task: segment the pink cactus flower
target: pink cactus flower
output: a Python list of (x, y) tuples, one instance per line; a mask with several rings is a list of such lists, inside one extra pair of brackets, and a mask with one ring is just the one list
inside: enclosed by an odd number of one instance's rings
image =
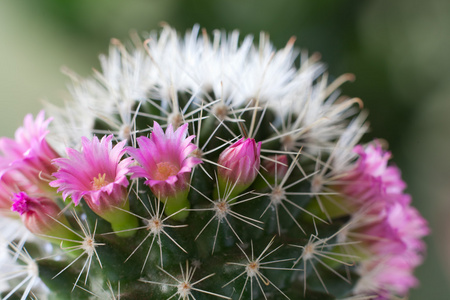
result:
[[(46, 193), (41, 190), (40, 187), (29, 181), (19, 169), (10, 169), (0, 175), (0, 214), (4, 216), (12, 217), (16, 217), (18, 214), (12, 214), (10, 209), (13, 202), (12, 201), (13, 195), (22, 191), (29, 194), (38, 195), (49, 195), (53, 196), (53, 193)], [(9, 166), (0, 166), (0, 170), (5, 170)]]
[(385, 256), (382, 258), (375, 258), (361, 263), (358, 269), (358, 272), (361, 277), (355, 285), (354, 292), (357, 295), (378, 296), (373, 299), (383, 300), (391, 299), (395, 296), (406, 296), (410, 288), (417, 286), (418, 280), (414, 277), (413, 272), (418, 263), (417, 261), (407, 256)]
[[(197, 147), (191, 142), (195, 135), (187, 136), (187, 130), (188, 124), (184, 124), (174, 132), (172, 125), (168, 125), (165, 133), (157, 122), (154, 122), (153, 130), (150, 138), (142, 136), (137, 139), (139, 149), (129, 147), (126, 151), (141, 165), (130, 167), (132, 174), (131, 178), (146, 178), (145, 184), (149, 186), (155, 196), (162, 201), (166, 202), (166, 213), (173, 213), (180, 209), (189, 207), (189, 203), (187, 200), (187, 194), (189, 190), (190, 177), (190, 173), (193, 167), (202, 161), (198, 158), (189, 156)], [(188, 214), (181, 214), (179, 218), (183, 219)]]
[(395, 166), (388, 166), (387, 163), (391, 156), (390, 152), (384, 151), (376, 140), (375, 143), (371, 144), (364, 148), (358, 144), (353, 150), (360, 156), (354, 167), (340, 180), (345, 183), (337, 188), (343, 195), (347, 196), (352, 203), (352, 206), (357, 209), (370, 203), (381, 199), (385, 202), (394, 203), (401, 203), (407, 206), (411, 201), (410, 196), (403, 193), (406, 186), (405, 182), (402, 180), (400, 170)]
[(426, 247), (424, 241), (423, 243), (423, 238), (430, 233), (430, 230), (427, 222), (414, 207), (410, 206), (404, 206), (400, 204), (397, 204), (390, 207), (390, 211), (388, 217), (389, 222), (393, 228), (395, 228), (399, 236), (409, 251), (424, 252)]
[(59, 240), (56, 238), (73, 239), (77, 239), (75, 235), (69, 230), (70, 226), (65, 217), (61, 212), (61, 210), (55, 202), (48, 198), (44, 197), (30, 197), (26, 192), (15, 193), (12, 199), (12, 203), (11, 211), (19, 213), (23, 223), (27, 228), (31, 232), (38, 235), (44, 235), (48, 237), (54, 237), (49, 239), (59, 245)]
[(425, 247), (421, 239), (429, 233), (428, 225), (416, 210), (410, 206), (410, 196), (403, 192), (406, 186), (397, 167), (386, 165), (391, 154), (382, 150), (378, 142), (365, 147), (356, 146), (354, 150), (360, 157), (354, 167), (343, 180), (344, 184), (338, 187), (343, 196), (341, 205), (347, 205), (355, 210), (362, 210), (366, 216), (363, 226), (359, 226), (358, 233), (368, 238), (363, 238), (370, 252), (380, 255), (400, 255), (407, 251), (418, 253), (423, 251)]
[(27, 115), (24, 120), (24, 125), (16, 130), (15, 139), (5, 138), (7, 137), (0, 138), (0, 213), (6, 217), (17, 216), (17, 214), (12, 214), (10, 210), (12, 203), (12, 198), (14, 194), (22, 191), (32, 194), (49, 195), (50, 197), (53, 193), (48, 184), (47, 180), (56, 169), (51, 163), (51, 160), (59, 156), (46, 141), (47, 128), (52, 119), (45, 119), (44, 111), (41, 111), (34, 121), (31, 114)]
[(51, 163), (52, 159), (59, 157), (58, 153), (47, 143), (46, 138), (48, 125), (52, 119), (45, 119), (44, 111), (41, 111), (34, 121), (31, 114), (27, 115), (24, 120), (24, 125), (16, 130), (15, 139), (5, 138), (7, 137), (0, 138), (0, 177), (9, 172), (20, 172), (22, 176), (12, 175), (17, 179), (21, 179), (25, 178), (28, 179), (17, 183), (19, 185), (29, 185), (30, 182), (33, 183), (43, 191), (50, 190), (47, 181), (56, 170), (55, 166)]
[(394, 204), (384, 203), (380, 200), (381, 203), (375, 203), (364, 210), (364, 218), (360, 218), (359, 222), (354, 222), (352, 231), (359, 236), (361, 242), (360, 247), (364, 247), (371, 253), (377, 256), (388, 255), (404, 255), (407, 253), (414, 253), (414, 255), (420, 255), (425, 249), (425, 245), (421, 239), (429, 233), (429, 229), (427, 223), (414, 208), (398, 203)]
[(260, 158), (261, 142), (256, 143), (253, 138), (242, 138), (224, 150), (220, 155), (218, 161), (219, 166), (218, 173), (220, 194), (223, 195), (227, 187), (235, 185), (233, 194), (237, 194), (249, 187), (255, 179), (258, 173), (260, 166)]
[(394, 296), (405, 296), (410, 288), (417, 284), (417, 280), (413, 274), (413, 270), (422, 260), (422, 254), (426, 250), (422, 238), (430, 232), (427, 223), (417, 211), (410, 206), (411, 197), (403, 192), (406, 186), (397, 167), (387, 165), (391, 153), (383, 151), (378, 141), (366, 147), (356, 146), (354, 151), (360, 155), (354, 167), (342, 180), (343, 184), (335, 188), (342, 193), (341, 204), (347, 206), (357, 213), (363, 213), (364, 217), (351, 226), (361, 242), (359, 246), (372, 254), (372, 259), (361, 262), (359, 270), (361, 277), (355, 287), (355, 295), (374, 295), (379, 299), (390, 299)]
[(52, 159), (59, 157), (58, 153), (47, 143), (46, 138), (48, 125), (52, 119), (45, 119), (44, 111), (41, 111), (34, 120), (31, 114), (26, 115), (24, 121), (24, 125), (16, 130), (15, 139), (5, 138), (7, 137), (0, 138), (0, 180), (2, 181), (0, 194), (5, 195), (1, 203), (5, 202), (4, 200), (13, 196), (9, 189), (14, 188), (16, 192), (20, 190), (35, 193), (53, 193), (48, 184), (51, 174), (56, 171), (55, 166), (51, 164)]
[(197, 148), (191, 141), (195, 136), (192, 135), (187, 137), (187, 128), (188, 124), (184, 124), (174, 132), (171, 124), (169, 125), (165, 133), (158, 123), (154, 122), (153, 132), (151, 134), (151, 138), (143, 137), (138, 138), (139, 149), (132, 148), (128, 148), (128, 153), (142, 166), (134, 166), (130, 168), (133, 173), (132, 178), (146, 178), (145, 182), (152, 190), (156, 196), (167, 197), (171, 196), (188, 187), (190, 173), (193, 167), (202, 161), (198, 158), (188, 156)]
[[(132, 215), (126, 212), (129, 208), (127, 193), (127, 188), (129, 182), (126, 176), (129, 172), (129, 166), (132, 162), (132, 158), (121, 159), (125, 153), (124, 145), (127, 141), (123, 141), (112, 147), (112, 141), (113, 135), (104, 136), (100, 141), (95, 135), (92, 140), (82, 137), (82, 149), (79, 151), (69, 148), (67, 150), (68, 158), (61, 158), (54, 160), (55, 165), (59, 166), (59, 170), (52, 175), (57, 179), (49, 183), (51, 187), (58, 187), (58, 192), (62, 192), (64, 200), (70, 196), (76, 206), (78, 205), (82, 197), (93, 211), (101, 217), (111, 223), (113, 230), (120, 236), (127, 237), (132, 235), (136, 232), (129, 229), (137, 227), (137, 219)], [(117, 209), (119, 206), (121, 210)]]
[(379, 205), (371, 205), (364, 214), (365, 218), (361, 220), (363, 223), (361, 227), (354, 231), (359, 235), (362, 243), (360, 247), (364, 247), (375, 255), (385, 255), (400, 254), (406, 251), (406, 246), (403, 242), (402, 238), (399, 234), (398, 230), (389, 222), (390, 208), (380, 203)]
[(112, 141), (113, 135), (104, 136), (100, 141), (95, 135), (92, 140), (82, 137), (82, 149), (79, 151), (69, 148), (67, 150), (68, 158), (60, 158), (54, 160), (54, 164), (60, 169), (52, 175), (57, 179), (49, 183), (51, 187), (58, 187), (58, 192), (62, 192), (64, 200), (70, 196), (76, 206), (79, 204), (81, 198), (83, 197), (91, 209), (101, 216), (107, 212), (112, 210), (114, 206), (122, 206), (127, 200), (127, 192), (126, 187), (130, 184), (126, 176), (129, 171), (129, 166), (132, 160), (131, 158), (126, 158), (121, 160), (125, 152), (124, 146), (126, 141), (121, 142), (112, 147)]

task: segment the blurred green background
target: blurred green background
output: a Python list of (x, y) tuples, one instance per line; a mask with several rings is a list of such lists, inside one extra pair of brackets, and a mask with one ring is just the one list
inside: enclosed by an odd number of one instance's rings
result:
[(331, 74), (336, 76), (349, 72), (356, 75), (356, 82), (345, 84), (342, 89), (344, 94), (360, 97), (369, 111), (372, 130), (365, 140), (380, 136), (388, 141), (396, 163), (402, 170), (414, 203), (429, 221), (433, 233), (427, 238), (428, 254), (425, 263), (416, 271), (422, 285), (411, 292), (411, 299), (450, 299), (450, 99), (450, 60), (448, 54), (450, 47), (450, 0), (401, 0), (393, 1), (323, 0), (317, 1), (295, 0), (131, 0), (127, 1), (111, 0), (1, 0), (0, 5), (0, 135), (12, 136), (27, 112), (37, 113), (41, 108), (41, 100), (59, 103), (68, 95), (64, 87), (70, 80), (59, 72), (62, 66), (66, 66), (83, 76), (90, 75), (92, 67), (99, 68), (98, 54), (107, 52), (110, 37), (128, 40), (130, 28), (141, 32), (159, 28), (160, 21), (164, 21), (182, 31), (196, 23), (210, 31), (214, 29), (240, 30), (242, 34), (258, 35), (261, 30), (268, 32), (274, 44), (281, 49), (292, 35), (297, 37), (296, 45), (311, 52), (320, 52)]

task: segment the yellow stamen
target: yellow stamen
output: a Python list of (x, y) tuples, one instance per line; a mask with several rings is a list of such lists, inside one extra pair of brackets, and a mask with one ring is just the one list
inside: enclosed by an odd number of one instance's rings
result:
[(98, 190), (110, 183), (106, 180), (106, 173), (100, 174), (99, 172), (98, 177), (93, 177), (92, 187), (96, 190)]
[(179, 168), (172, 164), (168, 162), (162, 162), (157, 164), (157, 169), (154, 178), (156, 180), (162, 180), (160, 181), (166, 180), (171, 176), (177, 175), (179, 170)]

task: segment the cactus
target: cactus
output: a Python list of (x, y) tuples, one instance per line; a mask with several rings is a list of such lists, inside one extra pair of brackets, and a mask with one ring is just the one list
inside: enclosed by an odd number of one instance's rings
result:
[(265, 34), (261, 34), (258, 46), (254, 46), (252, 36), (246, 36), (240, 44), (238, 31), (229, 34), (216, 31), (210, 36), (196, 26), (181, 39), (171, 27), (165, 26), (161, 32), (148, 34), (142, 42), (136, 35), (129, 46), (112, 39), (109, 56), (100, 56), (102, 71), (95, 71), (93, 77), (84, 79), (72, 74), (71, 98), (63, 109), (49, 104), (35, 119), (29, 114), (13, 139), (2, 138), (0, 144), (0, 195), (2, 247), (0, 251), (0, 291), (3, 299), (390, 299), (406, 296), (417, 283), (412, 270), (421, 263), (425, 247), (422, 239), (428, 232), (427, 223), (413, 207), (398, 168), (387, 163), (391, 156), (382, 140), (359, 144), (368, 127), (361, 100), (340, 95), (338, 88), (354, 77), (348, 73), (331, 80), (317, 54), (298, 53), (291, 38), (283, 50), (275, 51)]

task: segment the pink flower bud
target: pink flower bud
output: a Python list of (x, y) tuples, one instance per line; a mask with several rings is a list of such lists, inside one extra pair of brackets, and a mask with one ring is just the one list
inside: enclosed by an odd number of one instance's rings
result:
[[(70, 227), (64, 215), (62, 214), (60, 209), (57, 204), (50, 199), (45, 197), (31, 197), (25, 192), (16, 193), (12, 198), (12, 205), (11, 210), (19, 213), (23, 223), (32, 233), (39, 235), (44, 235), (57, 238), (74, 239), (74, 234), (66, 228), (59, 223), (61, 223), (68, 227)], [(55, 239), (50, 239), (58, 245), (59, 241)]]
[(256, 177), (260, 166), (260, 158), (261, 142), (256, 143), (254, 139), (250, 138), (243, 138), (238, 141), (223, 151), (220, 155), (218, 161), (219, 166), (218, 171), (219, 184), (221, 191), (219, 192), (223, 195), (225, 187), (236, 184), (234, 191), (237, 193), (244, 190), (249, 187)]
[(275, 180), (278, 182), (286, 175), (288, 168), (288, 159), (286, 155), (272, 155), (274, 156), (269, 156), (268, 159), (263, 161), (262, 164), (263, 173), (265, 177), (271, 180)]

